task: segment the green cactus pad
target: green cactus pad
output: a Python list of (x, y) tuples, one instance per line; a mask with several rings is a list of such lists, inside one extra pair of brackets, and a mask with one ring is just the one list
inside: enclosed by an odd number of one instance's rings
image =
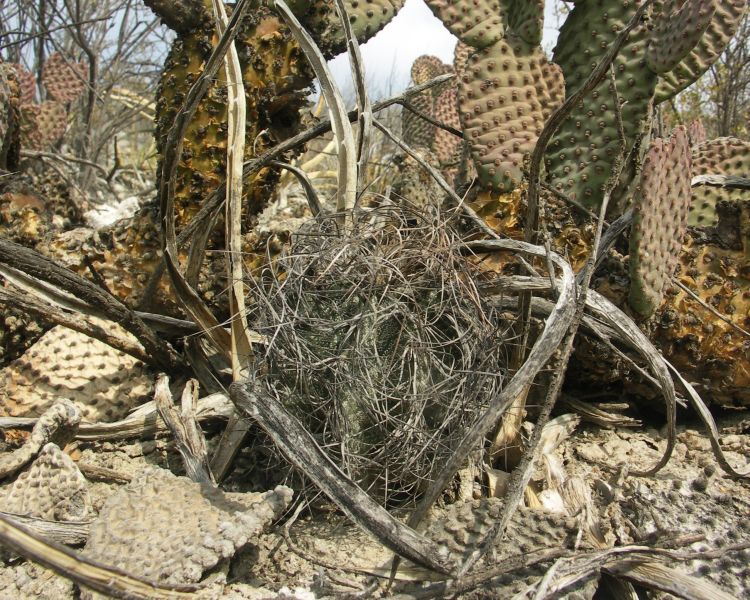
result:
[(440, 19), (448, 30), (466, 44), (479, 49), (485, 48), (495, 43), (503, 36), (505, 31), (504, 20), (506, 7), (504, 2), (497, 0), (474, 0), (470, 2), (465, 2), (461, 0), (425, 0), (427, 4), (435, 15)]
[(68, 104), (78, 98), (86, 87), (88, 68), (85, 63), (67, 60), (59, 51), (49, 56), (45, 62), (42, 71), (42, 81), (51, 98), (64, 104)]
[[(456, 164), (460, 158), (461, 138), (443, 129), (436, 129), (433, 145), (433, 150), (441, 166), (447, 166)], [(459, 119), (457, 93), (456, 88), (452, 87), (443, 91), (435, 102), (435, 117), (437, 121), (460, 130), (461, 125)]]
[[(402, 136), (406, 144), (413, 148), (422, 147), (427, 149), (431, 148), (435, 137), (435, 127), (430, 123), (408, 109), (402, 108)], [(434, 100), (430, 90), (426, 90), (410, 98), (409, 102), (415, 109), (429, 117), (434, 117)]]
[(511, 33), (488, 48), (480, 50), (472, 56), (460, 80), (459, 89), (460, 116), (466, 140), (470, 145), (480, 181), (498, 191), (510, 191), (522, 180), (522, 167), (524, 159), (532, 150), (547, 118), (564, 98), (564, 85), (561, 73), (556, 65), (549, 63), (539, 47), (525, 42), (514, 34)]
[[(647, 36), (649, 32), (646, 24), (640, 24), (631, 32), (625, 45), (614, 62), (616, 93), (608, 77), (583, 99), (557, 131), (548, 148), (545, 159), (549, 180), (557, 189), (591, 208), (595, 208), (601, 203), (604, 187), (611, 175), (614, 163), (622, 151), (616, 116), (616, 103), (619, 96), (627, 153), (647, 129), (651, 100), (657, 81), (657, 75), (644, 67)], [(561, 29), (553, 59), (564, 70), (566, 91), (573, 92), (580, 87), (638, 8), (639, 2), (589, 2), (577, 3), (570, 13)]]
[(650, 316), (661, 304), (664, 289), (671, 279), (679, 257), (687, 227), (687, 218), (690, 205), (691, 157), (686, 128), (681, 126), (675, 130), (669, 142), (658, 138), (652, 142), (644, 160), (639, 187), (640, 194), (636, 202), (634, 220), (630, 238), (630, 277), (629, 305), (644, 318)]
[(543, 33), (544, 13), (545, 0), (510, 0), (508, 11), (508, 26), (526, 42), (536, 45), (541, 43)]
[(673, 69), (696, 47), (712, 20), (717, 7), (717, 0), (690, 0), (686, 2), (682, 0), (664, 0), (658, 2), (654, 21), (655, 25), (650, 37), (646, 57), (648, 67), (657, 74), (665, 73)]
[[(750, 142), (730, 137), (723, 137), (700, 144), (693, 148), (692, 158), (693, 166), (693, 176), (714, 174), (719, 175), (727, 175), (750, 178)], [(750, 202), (750, 193), (745, 190), (733, 190), (705, 185), (699, 185), (692, 188), (692, 205), (688, 220), (688, 225), (696, 227), (712, 227), (718, 224), (717, 206), (721, 200), (745, 201)]]
[[(297, 2), (298, 9), (295, 11), (303, 24), (308, 27), (324, 55), (332, 57), (346, 50), (344, 33), (333, 2), (327, 1), (315, 1), (313, 2)], [(405, 0), (345, 0), (344, 3), (351, 22), (353, 31), (359, 41), (363, 42), (375, 35), (388, 23), (403, 6)], [(301, 10), (307, 4), (307, 11)]]
[(662, 74), (656, 91), (655, 100), (658, 103), (669, 99), (694, 82), (716, 61), (729, 43), (734, 34), (747, 7), (746, 0), (715, 0), (716, 9), (709, 25), (698, 43), (686, 57), (670, 71)]

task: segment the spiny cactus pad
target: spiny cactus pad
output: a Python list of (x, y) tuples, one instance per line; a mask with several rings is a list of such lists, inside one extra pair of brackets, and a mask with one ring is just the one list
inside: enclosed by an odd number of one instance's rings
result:
[(24, 105), (33, 103), (36, 96), (36, 81), (34, 75), (28, 71), (20, 64), (17, 63), (13, 65), (15, 69), (20, 88), (20, 102)]
[[(723, 137), (702, 143), (693, 148), (693, 176), (715, 174), (750, 178), (750, 142), (730, 137)], [(750, 193), (746, 190), (733, 190), (705, 185), (693, 186), (693, 197), (689, 221), (689, 226), (712, 227), (718, 223), (717, 204), (723, 200), (750, 201)]]
[(629, 301), (632, 308), (644, 317), (650, 316), (661, 303), (664, 288), (673, 275), (687, 227), (687, 217), (690, 204), (691, 158), (686, 128), (678, 127), (668, 142), (660, 138), (653, 141), (644, 160), (640, 182), (640, 196), (636, 204), (633, 225), (630, 238), (630, 270), (631, 278)]
[(3, 510), (11, 513), (55, 521), (83, 521), (91, 516), (91, 502), (86, 481), (74, 461), (54, 443), (47, 443), (29, 468), (20, 474), (9, 490), (3, 504)]
[[(87, 336), (57, 325), (45, 334), (22, 356), (0, 372), (0, 414), (7, 416), (38, 416), (59, 400), (66, 399), (76, 402), (87, 421), (114, 421), (124, 417), (133, 407), (148, 399), (152, 386), (150, 374), (139, 361)], [(114, 327), (110, 322), (107, 327)]]
[(80, 96), (86, 86), (88, 67), (84, 62), (76, 62), (68, 59), (62, 54), (58, 52), (49, 56), (45, 62), (42, 71), (42, 81), (51, 98), (64, 104), (70, 103)]
[[(402, 136), (407, 145), (413, 148), (421, 147), (431, 149), (435, 138), (436, 130), (435, 126), (424, 119), (407, 108), (402, 108)], [(409, 103), (414, 109), (427, 116), (434, 118), (434, 102), (432, 94), (428, 89), (409, 98)]]
[(504, 1), (496, 0), (474, 0), (470, 2), (465, 2), (461, 0), (425, 0), (434, 14), (442, 21), (446, 28), (463, 42), (476, 48), (484, 48), (498, 41), (504, 34), (504, 15), (506, 8)]
[[(545, 159), (549, 179), (557, 189), (591, 208), (597, 207), (601, 202), (604, 187), (611, 175), (614, 163), (622, 151), (616, 116), (616, 103), (619, 99), (626, 142), (625, 152), (629, 152), (647, 127), (650, 103), (657, 81), (657, 75), (643, 66), (648, 32), (646, 24), (640, 24), (630, 34), (628, 40), (614, 62), (616, 91), (608, 77), (583, 99), (557, 131), (548, 148)], [(564, 70), (566, 91), (572, 92), (581, 86), (617, 36), (634, 14), (640, 2), (587, 2), (577, 3), (562, 26), (553, 59)]]
[[(718, 219), (715, 235), (719, 236), (720, 244), (708, 244), (705, 239), (695, 236), (689, 238), (681, 252), (678, 279), (711, 308), (705, 307), (682, 289), (673, 288), (655, 316), (649, 323), (649, 332), (651, 337), (674, 366), (697, 386), (703, 397), (723, 406), (734, 407), (750, 407), (750, 344), (747, 335), (733, 327), (738, 326), (746, 331), (750, 329), (750, 202), (724, 201), (717, 206)], [(717, 311), (723, 318), (716, 316), (711, 310)]]
[(67, 113), (64, 107), (60, 102), (52, 101), (47, 101), (40, 104), (21, 105), (21, 141), (22, 147), (34, 150), (47, 150), (51, 148), (61, 140), (67, 127)]
[(542, 40), (544, 19), (544, 8), (545, 4), (544, 0), (505, 0), (509, 3), (508, 14), (508, 26), (525, 41), (535, 45), (540, 44)]
[[(235, 42), (243, 70), (247, 111), (246, 160), (275, 142), (297, 132), (299, 125), (299, 111), (305, 101), (305, 91), (312, 78), (306, 61), (290, 33), (268, 9), (260, 7), (242, 23), (241, 31)], [(227, 90), (224, 70), (220, 69), (217, 75), (217, 84), (211, 87), (201, 101), (185, 135), (182, 156), (175, 179), (175, 203), (178, 228), (183, 226), (197, 211), (200, 205), (224, 179), (226, 160), (227, 122)], [(190, 87), (200, 74), (216, 40), (212, 25), (208, 25), (203, 29), (177, 38), (167, 59), (157, 94), (156, 138), (159, 151), (163, 153), (167, 135)], [(249, 216), (257, 214), (273, 195), (277, 174), (264, 168), (245, 183), (245, 207)]]
[(727, 46), (736, 31), (741, 19), (747, 8), (747, 0), (717, 0), (712, 3), (715, 7), (715, 11), (708, 27), (694, 48), (671, 70), (662, 74), (656, 90), (655, 99), (657, 103), (667, 100), (697, 80), (718, 58)]
[[(462, 140), (451, 132), (438, 128), (435, 133), (433, 149), (441, 166), (452, 165), (458, 162), (461, 152)], [(435, 102), (435, 117), (438, 122), (460, 129), (461, 125), (459, 119), (457, 93), (455, 87), (450, 87), (442, 92)]]
[(480, 180), (483, 184), (499, 191), (511, 191), (521, 179), (524, 158), (532, 151), (547, 118), (564, 98), (564, 85), (562, 75), (557, 65), (549, 63), (539, 47), (527, 43), (513, 33), (509, 33), (506, 37), (472, 55), (459, 83), (459, 98), (460, 116), (466, 139), (470, 146)]
[[(333, 2), (320, 0), (312, 2), (297, 2), (291, 7), (302, 23), (308, 27), (321, 50), (326, 56), (331, 57), (345, 50), (345, 38), (342, 27)], [(344, 0), (354, 34), (361, 43), (373, 36), (385, 26), (403, 6), (405, 0)]]
[(657, 4), (657, 8), (654, 31), (650, 35), (646, 56), (648, 67), (657, 74), (665, 73), (675, 68), (696, 46), (713, 19), (718, 4), (717, 0), (690, 0), (686, 2), (682, 0), (663, 0)]

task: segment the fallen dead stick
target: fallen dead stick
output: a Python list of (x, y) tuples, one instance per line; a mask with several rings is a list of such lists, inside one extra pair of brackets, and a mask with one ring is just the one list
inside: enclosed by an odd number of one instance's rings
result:
[[(81, 423), (74, 438), (80, 441), (107, 441), (149, 436), (168, 431), (158, 412), (154, 400), (141, 406), (124, 419), (110, 423)], [(217, 393), (204, 397), (198, 401), (196, 409), (196, 418), (200, 421), (217, 418), (227, 419), (235, 409), (227, 396)], [(0, 429), (20, 428), (33, 427), (37, 422), (38, 418), (8, 417), (0, 417)]]
[(45, 539), (37, 533), (13, 520), (0, 512), (0, 542), (18, 554), (51, 569), (61, 575), (91, 589), (115, 598), (147, 600), (195, 598), (194, 593), (201, 587), (193, 585), (162, 587), (154, 582), (138, 578), (115, 569), (105, 566), (59, 544)]

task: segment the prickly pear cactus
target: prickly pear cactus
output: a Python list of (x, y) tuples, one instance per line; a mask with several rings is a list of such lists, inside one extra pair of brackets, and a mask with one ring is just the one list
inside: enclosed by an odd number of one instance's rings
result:
[[(701, 143), (693, 148), (693, 176), (704, 175), (723, 175), (750, 178), (750, 142), (730, 137), (725, 137)], [(693, 199), (688, 224), (695, 227), (713, 227), (718, 224), (717, 205), (721, 200), (745, 201), (750, 202), (750, 193), (746, 190), (734, 190), (706, 185), (698, 185), (693, 188)]]
[[(655, 98), (657, 103), (667, 100), (693, 83), (718, 59), (731, 40), (747, 7), (746, 0), (718, 0), (714, 2), (686, 2), (685, 5), (695, 5), (706, 11), (713, 11), (713, 15), (703, 34), (691, 50), (674, 66), (668, 72), (661, 72)], [(678, 40), (681, 36), (692, 37), (692, 30), (683, 28), (682, 31), (676, 30)], [(661, 4), (667, 6), (667, 13), (676, 4), (681, 4), (673, 0), (667, 0)], [(695, 27), (700, 21), (699, 15), (692, 24), (687, 27)], [(670, 44), (676, 40), (669, 40)]]
[(654, 73), (661, 74), (671, 71), (697, 46), (713, 19), (718, 3), (712, 0), (683, 1), (669, 0), (663, 0), (657, 3), (656, 14), (656, 23), (650, 37), (646, 52), (646, 61), (648, 66)]
[(693, 383), (704, 397), (724, 406), (750, 407), (750, 339), (735, 327), (750, 331), (750, 201), (720, 201), (717, 207), (718, 221), (712, 237), (689, 236), (680, 256), (677, 278), (705, 303), (707, 307), (683, 290), (675, 287), (668, 291), (665, 301), (648, 324), (649, 334), (670, 362)]
[(673, 275), (687, 228), (687, 217), (690, 205), (691, 191), (691, 157), (686, 128), (678, 127), (669, 141), (658, 138), (652, 142), (644, 160), (639, 187), (640, 194), (635, 206), (634, 220), (630, 238), (630, 270), (631, 278), (629, 298), (629, 305), (644, 318), (650, 316), (661, 303), (663, 291)]
[[(274, 143), (295, 133), (299, 126), (299, 111), (305, 101), (305, 91), (312, 78), (305, 59), (289, 32), (269, 9), (258, 8), (243, 24), (241, 33), (235, 41), (243, 70), (247, 111), (246, 160)], [(221, 68), (217, 74), (217, 81), (202, 99), (185, 136), (182, 156), (176, 176), (175, 201), (178, 228), (185, 225), (198, 210), (202, 202), (224, 179), (226, 163), (227, 131), (227, 97), (225, 73)], [(156, 139), (159, 152), (163, 152), (167, 135), (192, 83), (199, 77), (216, 41), (212, 23), (207, 22), (204, 26), (188, 35), (178, 36), (167, 59), (157, 95)], [(272, 195), (278, 174), (268, 169), (263, 169), (247, 182), (245, 206), (250, 214), (257, 214)]]
[[(657, 83), (657, 75), (643, 66), (649, 31), (644, 23), (631, 32), (629, 40), (614, 62), (616, 90), (608, 77), (586, 97), (581, 104), (560, 127), (549, 145), (545, 161), (550, 182), (560, 191), (590, 207), (597, 207), (601, 201), (604, 187), (610, 176), (614, 162), (622, 150), (618, 128), (616, 107), (619, 102), (626, 141), (625, 151), (629, 151), (648, 127), (649, 105)], [(561, 67), (565, 77), (565, 89), (569, 93), (579, 88), (637, 9), (640, 2), (605, 1), (601, 2), (588, 1), (576, 3), (561, 28), (553, 59)]]
[(49, 56), (45, 62), (42, 71), (42, 81), (50, 97), (58, 102), (66, 104), (76, 100), (83, 92), (86, 86), (88, 67), (84, 61), (76, 62), (67, 60), (59, 51)]
[[(313, 78), (307, 62), (288, 30), (270, 9), (259, 6), (243, 23), (235, 43), (243, 70), (247, 110), (246, 158), (299, 131), (301, 109)], [(83, 276), (89, 276), (88, 264), (93, 266), (113, 293), (130, 305), (175, 314), (177, 309), (166, 276), (153, 288), (147, 287), (151, 274), (162, 261), (158, 208), (150, 203), (132, 217), (94, 235), (84, 235), (72, 232), (46, 242), (41, 249)], [(227, 127), (225, 73), (221, 68), (217, 75), (217, 84), (208, 91), (188, 128), (176, 178), (175, 206), (178, 229), (188, 223), (205, 199), (223, 181), (225, 172)], [(205, 6), (185, 15), (167, 60), (158, 92), (156, 132), (158, 149), (163, 152), (166, 135), (191, 85), (199, 76), (216, 40), (212, 21)], [(246, 265), (250, 272), (264, 261), (268, 237), (252, 230), (257, 214), (273, 195), (277, 174), (265, 168), (245, 183), (244, 217)], [(343, 40), (332, 3), (297, 2), (292, 4), (301, 20), (311, 29), (328, 54), (343, 50)], [(363, 40), (386, 24), (403, 2), (379, 0), (365, 3), (347, 2), (357, 33)], [(225, 267), (220, 253), (213, 253), (199, 275), (199, 287), (205, 300), (220, 313), (225, 309)], [(219, 233), (210, 243), (213, 248), (222, 248), (223, 241)], [(159, 14), (159, 3), (148, 3)]]
[[(452, 167), (456, 165), (461, 157), (462, 140), (451, 132), (438, 128), (435, 133), (433, 149), (440, 165), (444, 167)], [(458, 111), (457, 89), (450, 87), (442, 92), (435, 100), (435, 117), (437, 121), (457, 129), (461, 127)]]
[(434, 0), (426, 2), (432, 10), (459, 39), (455, 59), (455, 70), (459, 78), (458, 95), (459, 117), (482, 186), (500, 192), (511, 192), (523, 179), (523, 162), (533, 148), (547, 118), (564, 99), (563, 77), (559, 67), (548, 62), (539, 45), (543, 22), (543, 1), (523, 2), (512, 0), (494, 1), (490, 0), (467, 3)]
[[(345, 37), (333, 2), (317, 0), (313, 2), (295, 2), (290, 6), (302, 23), (308, 28), (324, 55), (331, 57), (345, 50)], [(404, 5), (405, 0), (345, 0), (345, 5), (354, 33), (360, 42), (364, 42), (382, 29)]]
[(446, 28), (463, 42), (475, 48), (483, 48), (495, 43), (504, 35), (506, 4), (505, 0), (475, 0), (469, 4), (450, 0), (425, 0), (435, 16), (442, 21)]
[(541, 43), (543, 34), (544, 12), (545, 0), (506, 0), (508, 7), (508, 11), (507, 15), (509, 27), (515, 31), (523, 40), (530, 44), (537, 45)]
[[(407, 145), (413, 148), (418, 148), (420, 147), (428, 149), (432, 148), (435, 138), (436, 132), (436, 127), (424, 119), (419, 115), (404, 107), (402, 111), (401, 122), (402, 120), (402, 136)], [(423, 115), (434, 118), (435, 114), (434, 98), (429, 90), (426, 90), (411, 97), (409, 103), (413, 108)]]
[[(643, 19), (632, 31), (614, 63), (614, 86), (608, 78), (586, 96), (558, 131), (548, 148), (546, 163), (551, 181), (556, 188), (593, 209), (600, 204), (604, 186), (611, 174), (616, 159), (622, 154), (627, 155), (647, 135), (653, 103), (664, 101), (694, 81), (715, 61), (733, 34), (745, 9), (745, 3), (698, 0), (665, 0), (656, 4), (650, 19)], [(580, 86), (643, 2), (621, 2), (617, 0), (585, 0), (576, 3), (561, 29), (553, 60), (562, 67), (569, 93)], [(619, 136), (615, 109), (619, 100), (625, 139), (624, 149)], [(625, 177), (630, 177), (639, 158), (635, 155)]]
[(557, 66), (548, 62), (541, 48), (526, 42), (509, 30), (505, 37), (472, 55), (459, 81), (459, 112), (466, 140), (470, 146), (481, 185), (499, 191), (512, 191), (523, 178), (523, 161), (531, 153), (547, 118), (564, 99), (564, 86), (562, 74)]
[(36, 83), (34, 76), (17, 63), (15, 67), (21, 91), (20, 95), (19, 114), (21, 146), (27, 149), (41, 151), (50, 149), (60, 142), (64, 135), (68, 124), (68, 114), (66, 106), (78, 98), (84, 90), (88, 68), (84, 62), (77, 63), (68, 60), (60, 53), (54, 53), (48, 57), (42, 69), (42, 82), (49, 98), (40, 103), (35, 103)]
[[(430, 151), (432, 156), (441, 167), (453, 167), (459, 158), (460, 138), (443, 129), (436, 127), (405, 107), (402, 111), (402, 137), (411, 148), (422, 148)], [(409, 101), (412, 106), (421, 113), (447, 125), (460, 129), (455, 82), (450, 81), (411, 97)], [(450, 65), (445, 64), (437, 57), (429, 55), (422, 55), (415, 60), (411, 69), (412, 82), (417, 86), (440, 75), (454, 72)]]

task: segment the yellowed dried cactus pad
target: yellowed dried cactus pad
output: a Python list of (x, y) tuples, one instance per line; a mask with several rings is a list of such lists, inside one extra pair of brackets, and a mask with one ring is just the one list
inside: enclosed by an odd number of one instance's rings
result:
[[(79, 406), (85, 420), (93, 422), (102, 421), (114, 421), (122, 418), (134, 407), (149, 399), (152, 389), (152, 377), (141, 362), (85, 335), (57, 325), (45, 335), (22, 356), (0, 372), (0, 414), (7, 416), (29, 417), (39, 416), (57, 400), (67, 398)], [(111, 324), (99, 323), (106, 327), (117, 327)]]

